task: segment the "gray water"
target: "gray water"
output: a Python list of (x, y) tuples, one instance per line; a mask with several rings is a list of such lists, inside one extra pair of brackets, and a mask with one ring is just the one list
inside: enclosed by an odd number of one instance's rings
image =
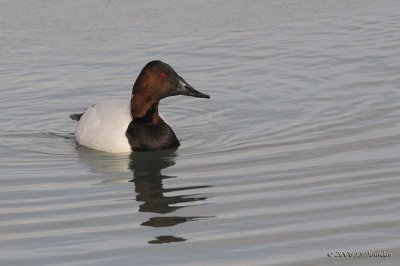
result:
[[(1, 1), (0, 7), (0, 265), (326, 265), (400, 265), (400, 76), (400, 1), (394, 1), (94, 1)], [(182, 146), (176, 151), (114, 155), (96, 151), (77, 145), (73, 135), (75, 123), (67, 117), (102, 99), (116, 98), (129, 100), (132, 84), (143, 66), (152, 59), (160, 59), (168, 63), (195, 88), (211, 95), (211, 101), (180, 96), (163, 100), (160, 109), (180, 139)], [(389, 258), (336, 258), (342, 252), (387, 252), (393, 255)]]

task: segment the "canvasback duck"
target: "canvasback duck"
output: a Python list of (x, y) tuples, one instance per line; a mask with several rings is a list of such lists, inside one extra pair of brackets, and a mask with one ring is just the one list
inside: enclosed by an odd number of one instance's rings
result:
[(82, 145), (97, 150), (115, 153), (135, 151), (149, 151), (169, 149), (178, 147), (180, 143), (175, 134), (168, 124), (160, 116), (158, 110), (159, 101), (166, 97), (178, 95), (184, 95), (202, 98), (210, 98), (210, 96), (196, 90), (174, 71), (172, 67), (161, 61), (156, 60), (148, 63), (141, 71), (134, 84), (130, 102), (121, 100), (106, 100), (89, 107), (83, 114), (72, 114), (70, 117), (78, 122), (75, 132), (77, 142)]

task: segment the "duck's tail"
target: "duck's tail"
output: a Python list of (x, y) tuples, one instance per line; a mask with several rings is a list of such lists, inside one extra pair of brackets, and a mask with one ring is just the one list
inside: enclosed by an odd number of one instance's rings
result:
[(70, 118), (73, 120), (79, 121), (80, 119), (83, 114), (84, 113), (74, 113), (70, 115)]

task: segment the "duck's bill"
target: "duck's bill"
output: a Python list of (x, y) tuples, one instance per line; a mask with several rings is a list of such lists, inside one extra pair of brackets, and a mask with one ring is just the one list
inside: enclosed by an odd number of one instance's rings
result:
[(200, 92), (196, 90), (191, 86), (183, 79), (180, 76), (179, 81), (179, 85), (177, 89), (179, 95), (183, 95), (195, 97), (202, 98), (210, 98), (210, 96), (206, 94)]

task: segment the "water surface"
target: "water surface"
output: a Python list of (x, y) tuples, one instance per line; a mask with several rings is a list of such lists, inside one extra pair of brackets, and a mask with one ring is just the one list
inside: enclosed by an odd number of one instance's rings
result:
[[(2, 1), (0, 12), (0, 98), (0, 265), (398, 265), (400, 261), (400, 163), (400, 48), (400, 3), (396, 1), (180, 1), (153, 1), (146, 3), (131, 1), (78, 1), (58, 2), (42, 1)], [(183, 145), (174, 151), (112, 155), (77, 145), (73, 135), (75, 123), (68, 118), (70, 113), (81, 111), (97, 101), (110, 98), (129, 99), (132, 85), (142, 67), (152, 59), (160, 59), (168, 63), (196, 89), (211, 95), (211, 101), (180, 96), (165, 99), (159, 107)], [(337, 251), (386, 251), (392, 253), (392, 258), (328, 258), (327, 253)]]

